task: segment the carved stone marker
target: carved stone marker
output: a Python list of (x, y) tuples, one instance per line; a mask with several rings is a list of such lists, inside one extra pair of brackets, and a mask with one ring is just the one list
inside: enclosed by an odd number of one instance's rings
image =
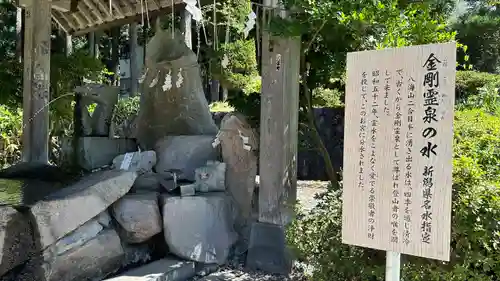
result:
[(259, 146), (257, 133), (250, 126), (243, 115), (238, 113), (229, 113), (222, 120), (218, 137), (214, 143), (220, 142), (222, 153), (223, 162), (227, 164), (225, 183), (228, 191), (234, 200), (239, 211), (239, 218), (240, 223), (246, 224), (246, 221), (251, 218), (252, 210), (252, 201), (257, 171), (257, 166), (258, 160), (256, 151)]
[[(95, 136), (108, 137), (110, 134), (110, 130), (114, 107), (118, 100), (119, 88), (111, 86), (92, 83), (76, 87), (74, 92), (81, 95), (79, 110), (82, 120), (82, 130), (83, 136)], [(89, 107), (94, 104), (96, 105), (92, 113), (89, 112)], [(74, 110), (78, 110), (76, 106)]]

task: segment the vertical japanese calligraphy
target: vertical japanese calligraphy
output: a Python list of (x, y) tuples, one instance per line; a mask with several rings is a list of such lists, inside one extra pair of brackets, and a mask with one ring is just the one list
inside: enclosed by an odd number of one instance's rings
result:
[(401, 108), (403, 80), (404, 78), (403, 73), (403, 69), (396, 69), (396, 84), (395, 107), (393, 118), (392, 131), (393, 129), (393, 143), (392, 168), (392, 199), (391, 203), (392, 207), (391, 222), (391, 243), (399, 243), (400, 232), (399, 228), (400, 222), (400, 184), (401, 168), (400, 170), (401, 162), (400, 156), (401, 150), (401, 138), (402, 116)]
[(411, 207), (412, 203), (413, 181), (413, 142), (414, 118), (415, 108), (415, 79), (410, 76), (408, 80), (407, 110), (406, 114), (407, 124), (405, 139), (405, 171), (404, 184), (405, 188), (404, 195), (404, 220), (403, 243), (408, 246), (411, 241), (411, 234), (412, 212)]
[[(426, 71), (423, 83), (424, 88), (423, 93), (423, 115), (422, 119), (425, 125), (421, 136), (425, 138), (425, 143), (420, 152), (423, 158), (437, 157), (438, 145), (433, 141), (437, 135), (437, 131), (434, 126), (438, 121), (436, 112), (439, 105), (439, 87), (440, 83), (439, 74), (439, 69), (441, 62), (434, 53), (430, 53), (423, 65)], [(432, 210), (433, 184), (433, 172), (434, 168), (431, 164), (423, 163), (428, 164), (424, 166), (422, 186), (422, 193), (423, 201), (421, 217), (421, 242), (431, 244), (432, 222), (433, 217)]]
[(344, 132), (343, 207), (342, 239), (344, 243), (360, 246), (443, 260), (449, 260), (451, 217), (451, 189), (454, 91), (456, 52), (456, 43), (447, 43), (371, 51), (349, 53), (347, 57), (347, 71), (345, 121)]
[(365, 187), (365, 181), (364, 172), (365, 164), (367, 157), (365, 157), (366, 150), (367, 130), (367, 104), (368, 100), (367, 99), (368, 84), (367, 73), (363, 71), (361, 81), (361, 97), (362, 101), (360, 114), (359, 133), (358, 135), (359, 139), (359, 161), (358, 178), (357, 182), (358, 186), (363, 191)]
[(378, 176), (376, 171), (377, 157), (376, 153), (377, 145), (377, 136), (379, 124), (379, 108), (378, 99), (379, 101), (380, 70), (372, 70), (371, 85), (372, 85), (371, 96), (372, 97), (371, 110), (370, 142), (369, 179), (368, 208), (368, 239), (375, 239), (375, 231), (376, 199), (376, 187)]

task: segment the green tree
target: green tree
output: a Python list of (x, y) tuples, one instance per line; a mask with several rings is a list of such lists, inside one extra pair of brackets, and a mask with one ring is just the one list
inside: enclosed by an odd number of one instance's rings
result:
[(326, 148), (319, 135), (312, 110), (313, 106), (313, 93), (316, 88), (336, 90), (342, 94), (345, 90), (345, 66), (347, 52), (373, 49), (377, 49), (430, 43), (447, 42), (455, 38), (455, 33), (448, 30), (446, 26), (447, 17), (454, 6), (452, 1), (424, 1), (415, 3), (387, 0), (382, 1), (362, 0), (353, 1), (307, 0), (285, 0), (284, 4), (291, 12), (290, 18), (284, 19), (275, 17), (270, 27), (271, 31), (277, 35), (292, 36), (301, 36), (302, 40), (301, 69), (301, 101), (302, 125), (312, 136), (325, 162), (326, 169), (333, 186), (338, 189), (338, 180)]
[(464, 60), (469, 60), (475, 70), (493, 73), (500, 73), (500, 4), (489, 1), (479, 0), (468, 1), (469, 6), (467, 12), (460, 16), (457, 21), (453, 24), (453, 28), (457, 31), (457, 39), (469, 47), (468, 56), (464, 57)]

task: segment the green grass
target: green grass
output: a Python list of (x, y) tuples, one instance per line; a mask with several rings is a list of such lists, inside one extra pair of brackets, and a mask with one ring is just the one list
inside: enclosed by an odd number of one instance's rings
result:
[(234, 111), (234, 108), (230, 106), (227, 102), (214, 102), (210, 104), (210, 111), (213, 112), (230, 112)]

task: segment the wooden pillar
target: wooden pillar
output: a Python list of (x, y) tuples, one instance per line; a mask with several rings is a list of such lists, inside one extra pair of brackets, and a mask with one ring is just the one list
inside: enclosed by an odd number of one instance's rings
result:
[(212, 78), (210, 81), (210, 89), (211, 101), (214, 102), (218, 102), (220, 99), (220, 84), (218, 80)]
[(118, 74), (119, 68), (119, 43), (120, 31), (120, 27), (113, 27), (111, 31), (111, 61), (112, 59), (111, 67), (112, 65), (111, 70), (114, 74), (113, 75), (113, 81), (112, 81), (114, 86), (120, 86), (118, 85), (119, 79), (119, 72)]
[[(229, 42), (230, 38), (230, 27), (228, 22), (226, 26), (225, 42), (226, 46)], [(222, 92), (222, 101), (227, 101), (228, 97), (228, 89), (225, 87), (223, 87)], [(227, 58), (227, 54), (225, 54), (224, 57), (225, 60)]]
[(259, 222), (269, 223), (279, 225), (284, 225), (289, 217), (292, 206), (288, 205), (294, 203), (296, 199), (296, 170), (298, 127), (299, 77), (300, 38), (290, 38), (274, 37), (264, 31), (262, 41), (262, 77), (260, 146)]
[(73, 49), (72, 36), (68, 34), (66, 34), (66, 38), (65, 43), (66, 44), (65, 48), (66, 56), (70, 56), (73, 52)]
[(138, 76), (139, 72), (138, 65), (137, 50), (138, 44), (137, 23), (134, 22), (129, 25), (129, 35), (130, 57), (130, 95), (135, 96), (138, 91)]
[(95, 58), (98, 58), (99, 56), (99, 37), (96, 32), (90, 32), (88, 35), (89, 49), (90, 55)]
[(187, 46), (191, 49), (193, 48), (192, 45), (192, 15), (187, 10), (183, 10), (183, 17), (181, 23), (181, 30), (184, 36), (185, 42)]
[(18, 58), (19, 62), (22, 62), (23, 46), (23, 9), (19, 7), (16, 10), (16, 55)]
[(23, 91), (23, 161), (28, 162), (41, 162), (48, 163), (49, 149), (49, 107), (50, 69), (50, 46), (51, 24), (51, 12), (49, 0), (35, 0), (27, 3), (25, 13), (24, 56)]

